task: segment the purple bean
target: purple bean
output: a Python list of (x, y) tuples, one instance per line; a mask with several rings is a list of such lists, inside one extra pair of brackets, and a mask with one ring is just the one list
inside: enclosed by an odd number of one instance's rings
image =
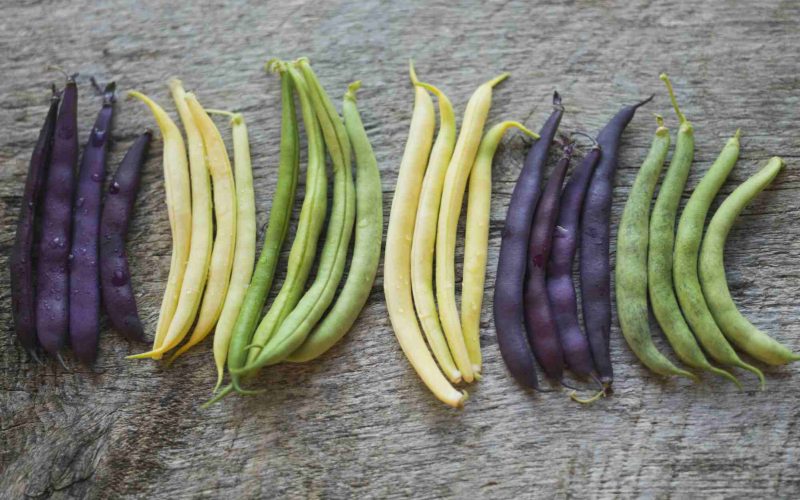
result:
[(610, 359), (609, 344), (611, 324), (610, 255), (609, 247), (610, 235), (610, 215), (612, 200), (613, 180), (617, 166), (621, 136), (624, 130), (633, 117), (637, 109), (651, 100), (651, 96), (636, 104), (621, 109), (598, 134), (597, 141), (602, 150), (602, 155), (596, 167), (585, 198), (582, 213), (580, 247), (580, 277), (583, 315), (584, 324), (595, 367), (603, 384), (609, 386), (613, 380), (613, 372)]
[(84, 363), (92, 363), (96, 357), (99, 333), (100, 289), (98, 257), (98, 248), (102, 193), (113, 110), (115, 84), (111, 82), (103, 92), (103, 103), (84, 148), (73, 207), (72, 244), (70, 257), (69, 280), (70, 297), (69, 304), (69, 324), (70, 342), (76, 357)]
[(129, 268), (125, 248), (126, 237), (141, 179), (141, 171), (153, 133), (148, 129), (137, 139), (128, 151), (119, 166), (109, 186), (102, 212), (100, 231), (100, 278), (103, 306), (114, 329), (133, 341), (144, 341), (143, 327), (139, 317), (135, 298), (131, 284)]
[(503, 230), (497, 270), (494, 297), (494, 317), (499, 347), (505, 363), (513, 376), (522, 385), (539, 390), (539, 384), (532, 352), (526, 337), (523, 309), (523, 292), (527, 250), (533, 216), (540, 193), (543, 169), (546, 161), (549, 147), (553, 140), (564, 111), (560, 96), (554, 91), (553, 98), (554, 110), (540, 131), (540, 139), (533, 144), (528, 153), (521, 172), (513, 191)]
[(524, 295), (525, 307), (525, 321), (528, 338), (535, 356), (547, 377), (560, 383), (563, 377), (564, 358), (557, 330), (557, 326), (551, 308), (546, 285), (546, 267), (550, 257), (553, 234), (559, 211), (559, 201), (563, 183), (573, 152), (573, 144), (567, 144), (563, 149), (562, 155), (548, 180), (537, 206), (532, 225), (528, 248), (527, 267)]
[(14, 244), (9, 259), (13, 318), (16, 335), (21, 344), (34, 357), (37, 343), (36, 332), (36, 314), (33, 257), (33, 248), (38, 207), (50, 157), (60, 97), (54, 91), (50, 101), (50, 107), (39, 135), (31, 157), (21, 205)]
[(595, 167), (601, 156), (601, 148), (596, 144), (585, 157), (581, 164), (572, 174), (561, 196), (557, 225), (553, 237), (550, 259), (547, 270), (547, 290), (553, 316), (555, 320), (566, 366), (576, 375), (583, 378), (589, 377), (593, 369), (593, 363), (588, 342), (580, 327), (577, 311), (577, 298), (572, 276), (572, 269), (578, 242), (579, 221), (585, 193)]
[(69, 262), (72, 216), (71, 210), (78, 153), (77, 106), (78, 95), (74, 77), (69, 77), (65, 86), (56, 123), (49, 170), (45, 183), (43, 202), (41, 237), (38, 247), (36, 311), (36, 329), (39, 342), (48, 353), (57, 357), (66, 340), (69, 326)]

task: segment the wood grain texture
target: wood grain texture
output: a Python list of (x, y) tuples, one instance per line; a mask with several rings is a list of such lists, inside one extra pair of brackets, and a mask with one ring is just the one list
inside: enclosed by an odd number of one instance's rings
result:
[[(7, 262), (28, 159), (46, 110), (49, 83), (61, 77), (44, 69), (51, 63), (80, 73), (80, 128), (85, 138), (100, 102), (87, 85), (89, 76), (147, 93), (172, 110), (165, 79), (176, 74), (208, 106), (241, 110), (250, 124), (259, 225), (265, 223), (276, 180), (280, 117), (278, 80), (260, 70), (267, 58), (307, 55), (332, 95), (342, 94), (351, 80), (364, 80), (358, 101), (382, 171), (386, 217), (410, 118), (412, 95), (406, 72), (408, 57), (414, 57), (420, 76), (447, 91), (460, 114), (475, 86), (504, 70), (513, 76), (496, 90), (489, 123), (516, 118), (537, 129), (550, 110), (549, 95), (557, 87), (567, 107), (562, 129), (595, 132), (619, 107), (655, 92), (655, 101), (640, 111), (625, 134), (614, 199), (614, 227), (656, 124), (649, 113), (662, 112), (673, 131), (678, 127), (657, 74), (669, 71), (686, 114), (696, 127), (697, 157), (688, 185), (693, 187), (737, 126), (743, 130), (741, 159), (722, 191), (728, 193), (772, 154), (786, 157), (789, 167), (737, 222), (726, 255), (733, 296), (751, 319), (795, 350), (800, 350), (797, 318), (800, 313), (800, 153), (797, 48), (800, 44), (800, 6), (791, 0), (759, 2), (570, 1), (548, 6), (542, 1), (246, 1), (185, 2), (113, 0), (5, 2), (0, 9), (0, 166), (0, 321), (5, 330), (0, 343), (0, 497), (73, 498), (415, 497), (557, 498), (576, 497), (797, 497), (800, 492), (798, 365), (769, 370), (767, 391), (759, 392), (754, 377), (738, 371), (748, 388), (742, 392), (723, 380), (704, 376), (704, 384), (658, 380), (637, 363), (616, 329), (611, 333), (616, 395), (585, 408), (571, 403), (564, 393), (531, 394), (516, 385), (505, 370), (497, 348), (487, 298), (483, 313), (484, 380), (474, 386), (464, 411), (449, 410), (430, 395), (405, 360), (392, 333), (383, 302), (380, 273), (364, 313), (344, 341), (312, 366), (275, 366), (258, 379), (268, 392), (257, 398), (232, 398), (206, 411), (199, 408), (216, 379), (208, 341), (167, 370), (154, 362), (124, 360), (124, 355), (142, 350), (105, 328), (95, 371), (73, 363), (73, 370), (30, 362), (13, 337)], [(169, 265), (170, 242), (157, 138), (147, 163), (129, 243), (134, 284), (146, 330), (152, 336)], [(502, 221), (525, 148), (520, 137), (508, 137), (495, 160), (487, 297), (491, 297)], [(140, 103), (119, 100), (109, 164), (114, 169), (137, 133), (154, 122)]]

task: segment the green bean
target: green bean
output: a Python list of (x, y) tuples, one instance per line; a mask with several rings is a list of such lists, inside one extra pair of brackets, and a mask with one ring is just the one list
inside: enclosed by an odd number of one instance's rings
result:
[(342, 105), (342, 113), (346, 129), (354, 150), (356, 162), (356, 216), (355, 239), (352, 258), (347, 278), (338, 298), (323, 320), (316, 326), (302, 345), (286, 359), (292, 362), (303, 362), (312, 360), (323, 354), (339, 341), (350, 329), (366, 303), (374, 282), (381, 255), (383, 222), (383, 205), (381, 179), (376, 159), (359, 114), (356, 102), (356, 92), (360, 86), (360, 82), (354, 82), (349, 86)]
[[(289, 256), (286, 279), (268, 312), (261, 322), (252, 340), (246, 366), (255, 362), (262, 347), (268, 342), (290, 314), (301, 299), (307, 279), (314, 261), (318, 240), (322, 230), (327, 208), (327, 177), (325, 171), (324, 144), (319, 122), (314, 111), (306, 82), (299, 72), (286, 66), (292, 78), (300, 100), (304, 124), (308, 136), (309, 152), (306, 194), (302, 208), (296, 236)], [(229, 370), (234, 379), (242, 373), (244, 367), (234, 368), (229, 365)]]
[[(299, 169), (299, 134), (294, 99), (295, 88), (290, 75), (283, 65), (271, 60), (267, 67), (280, 73), (281, 85), (282, 117), (280, 155), (277, 184), (262, 249), (243, 303), (234, 327), (227, 353), (228, 369), (238, 369), (246, 364), (248, 352), (246, 348), (251, 342), (260, 315), (273, 281), (280, 253), (288, 231), (297, 184)], [(314, 197), (314, 183), (318, 173), (320, 159), (317, 155), (314, 167), (309, 171), (308, 188), (308, 208), (306, 208), (305, 226), (309, 226), (314, 221), (309, 216), (312, 212), (315, 218), (320, 208), (320, 200)], [(308, 251), (316, 245), (316, 238), (312, 245), (300, 243), (312, 235), (301, 236), (298, 227), (297, 250), (292, 249), (295, 254)], [(216, 390), (221, 383), (223, 366), (226, 359), (226, 354), (220, 353), (215, 359), (217, 365), (218, 379)], [(312, 149), (310, 144), (309, 151), (309, 159), (310, 165), (312, 160)]]
[[(729, 140), (717, 159), (694, 190), (683, 211), (679, 220), (674, 249), (673, 281), (679, 304), (690, 324), (702, 327), (702, 321), (697, 319), (700, 315), (709, 314), (700, 284), (697, 267), (700, 247), (706, 215), (714, 197), (736, 162), (739, 154), (739, 130), (736, 134)], [(689, 361), (685, 361), (691, 366), (706, 369), (733, 380), (739, 386), (738, 380), (728, 373), (715, 368), (709, 368), (707, 363), (703, 366), (699, 366)], [(690, 334), (685, 320), (677, 313), (671, 322), (672, 326)], [(715, 342), (725, 341), (718, 338)]]
[[(667, 86), (675, 111), (681, 123), (677, 143), (669, 169), (665, 177), (654, 208), (651, 220), (648, 273), (651, 304), (655, 315), (665, 334), (683, 329), (678, 317), (680, 310), (673, 286), (673, 256), (675, 237), (675, 221), (678, 208), (694, 155), (694, 137), (693, 128), (679, 109), (673, 90), (666, 75), (660, 76)], [(683, 310), (687, 321), (706, 353), (718, 362), (726, 366), (736, 366), (752, 371), (763, 381), (763, 376), (759, 370), (741, 360), (720, 331), (710, 314), (694, 314), (694, 311)]]
[(431, 151), (427, 164), (420, 194), (411, 247), (411, 285), (415, 309), (429, 346), (442, 371), (451, 382), (456, 383), (461, 382), (461, 374), (456, 366), (452, 356), (439, 319), (434, 291), (433, 276), (435, 243), (441, 198), (447, 169), (456, 143), (456, 121), (451, 101), (444, 93), (434, 86), (417, 81), (413, 84), (432, 93), (438, 98), (440, 121), (439, 131)]
[(336, 290), (343, 274), (350, 239), (353, 229), (355, 213), (355, 197), (350, 160), (350, 145), (344, 124), (311, 69), (307, 60), (301, 59), (291, 65), (289, 71), (305, 78), (314, 111), (321, 126), (325, 144), (333, 163), (334, 188), (331, 214), (316, 276), (313, 283), (281, 325), (275, 334), (261, 350), (256, 358), (249, 361), (237, 374), (251, 375), (261, 368), (282, 361), (301, 345), (333, 301)]
[(649, 152), (640, 168), (625, 205), (618, 230), (617, 257), (615, 276), (617, 309), (622, 333), (631, 349), (640, 361), (653, 372), (664, 376), (677, 375), (694, 378), (693, 374), (680, 369), (659, 352), (653, 342), (648, 323), (647, 298), (648, 277), (647, 272), (647, 258), (649, 215), (651, 200), (670, 145), (669, 131), (663, 124), (663, 118), (657, 116), (658, 126)]
[(735, 220), (748, 203), (772, 182), (785, 164), (781, 158), (773, 156), (763, 168), (738, 187), (720, 206), (712, 218), (707, 230), (700, 256), (700, 277), (704, 294), (715, 320), (727, 337), (742, 350), (754, 358), (771, 365), (780, 365), (800, 360), (800, 355), (796, 354), (758, 329), (743, 316), (734, 303), (726, 280), (723, 255), (726, 239)]

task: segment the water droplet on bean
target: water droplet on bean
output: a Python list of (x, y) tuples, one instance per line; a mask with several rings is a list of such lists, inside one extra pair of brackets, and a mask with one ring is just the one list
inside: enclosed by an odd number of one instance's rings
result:
[(122, 286), (128, 283), (128, 277), (127, 273), (122, 270), (117, 269), (112, 274), (111, 283), (115, 286)]
[(94, 146), (98, 146), (102, 145), (105, 140), (107, 134), (107, 130), (98, 130), (97, 128), (93, 128), (91, 136), (92, 136), (92, 143)]
[(90, 175), (92, 181), (99, 182), (102, 180), (102, 175), (99, 173), (96, 172)]
[(75, 206), (79, 208), (82, 207), (85, 202), (85, 198), (83, 197), (78, 197), (75, 202)]
[(120, 186), (118, 182), (114, 181), (112, 183), (109, 188), (109, 193), (114, 194), (118, 193), (120, 189)]

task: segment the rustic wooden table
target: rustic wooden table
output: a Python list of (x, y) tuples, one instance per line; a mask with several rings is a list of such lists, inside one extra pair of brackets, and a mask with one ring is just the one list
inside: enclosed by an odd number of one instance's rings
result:
[[(260, 69), (268, 57), (309, 56), (327, 88), (338, 94), (354, 79), (364, 80), (359, 102), (381, 166), (387, 215), (411, 112), (412, 96), (406, 71), (408, 57), (414, 57), (420, 75), (447, 90), (460, 112), (475, 86), (504, 70), (513, 76), (496, 91), (490, 122), (514, 117), (537, 129), (550, 110), (549, 95), (557, 87), (567, 106), (563, 129), (595, 131), (621, 106), (655, 92), (656, 100), (637, 115), (625, 135), (614, 201), (614, 227), (655, 125), (650, 113), (663, 112), (674, 131), (676, 124), (658, 73), (670, 71), (684, 110), (696, 126), (697, 154), (689, 186), (693, 186), (737, 126), (743, 129), (742, 155), (723, 191), (727, 194), (771, 155), (785, 156), (789, 167), (738, 221), (726, 252), (734, 298), (755, 322), (795, 349), (800, 349), (800, 265), (800, 205), (798, 63), (800, 8), (796, 2), (573, 1), (549, 6), (540, 1), (470, 2), (297, 1), (136, 2), (127, 0), (54, 2), (26, 1), (1, 6), (0, 151), (0, 322), (6, 326), (0, 341), (0, 496), (113, 498), (374, 497), (797, 497), (800, 491), (798, 432), (800, 372), (796, 366), (768, 370), (768, 389), (759, 392), (752, 376), (740, 373), (748, 389), (741, 391), (718, 378), (704, 377), (703, 384), (659, 380), (637, 362), (614, 327), (612, 343), (616, 374), (615, 396), (584, 407), (570, 402), (564, 393), (534, 394), (522, 390), (508, 375), (498, 351), (488, 302), (483, 311), (484, 380), (474, 386), (465, 410), (451, 410), (434, 399), (411, 370), (393, 336), (384, 305), (380, 272), (365, 311), (343, 343), (310, 366), (280, 366), (266, 371), (258, 382), (268, 390), (260, 397), (232, 398), (205, 411), (197, 406), (207, 398), (215, 375), (207, 342), (167, 371), (155, 362), (125, 360), (124, 355), (142, 350), (105, 328), (95, 370), (72, 363), (72, 370), (32, 363), (13, 339), (7, 262), (28, 159), (46, 108), (48, 85), (61, 77), (45, 68), (51, 63), (81, 74), (80, 136), (87, 134), (98, 104), (87, 78), (116, 79), (122, 91), (139, 88), (171, 108), (165, 80), (176, 74), (210, 106), (242, 110), (250, 123), (259, 221), (265, 222), (275, 184), (279, 128), (278, 83)], [(129, 246), (141, 314), (152, 335), (168, 269), (170, 244), (158, 139), (147, 164)], [(496, 158), (487, 295), (492, 291), (501, 226), (524, 151), (522, 139), (506, 138)], [(134, 137), (153, 121), (142, 105), (121, 99), (117, 106), (110, 165), (114, 168)]]

